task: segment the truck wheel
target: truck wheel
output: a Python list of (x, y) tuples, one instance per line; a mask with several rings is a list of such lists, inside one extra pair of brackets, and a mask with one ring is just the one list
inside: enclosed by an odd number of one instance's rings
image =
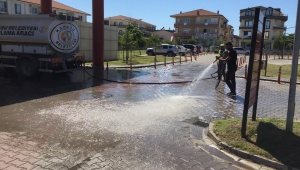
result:
[(23, 58), (19, 63), (18, 69), (20, 74), (25, 77), (34, 77), (36, 70), (36, 68), (34, 62), (27, 58)]
[(167, 54), (170, 58), (171, 56), (172, 58), (173, 54), (172, 52), (168, 52)]
[(149, 56), (153, 56), (154, 53), (151, 51), (149, 51), (148, 54)]

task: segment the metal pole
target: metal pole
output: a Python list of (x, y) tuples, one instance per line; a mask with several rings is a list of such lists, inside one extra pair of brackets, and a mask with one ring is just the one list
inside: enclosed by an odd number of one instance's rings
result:
[(285, 40), (284, 42), (286, 34), (286, 29), (283, 36), (283, 43), (282, 56), (282, 60), (284, 57), (284, 52)]
[(287, 116), (286, 127), (286, 131), (291, 132), (293, 132), (293, 125), (295, 108), (295, 104), (296, 86), (297, 80), (298, 62), (299, 56), (300, 36), (300, 0), (298, 0), (298, 6), (296, 20), (296, 26), (295, 33), (293, 50), (292, 67), (290, 83), (289, 94), (288, 107)]
[(104, 0), (94, 0), (92, 1), (92, 5), (93, 11), (92, 9), (93, 23), (92, 31), (93, 33), (93, 42), (92, 46), (93, 50), (93, 67), (98, 67), (102, 69), (104, 69)]

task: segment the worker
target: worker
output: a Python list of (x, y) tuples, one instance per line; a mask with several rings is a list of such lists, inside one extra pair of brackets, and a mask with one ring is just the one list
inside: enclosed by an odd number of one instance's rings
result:
[(228, 55), (228, 53), (226, 49), (225, 48), (224, 44), (222, 44), (220, 45), (219, 56), (216, 57), (216, 61), (218, 62), (218, 81), (215, 88), (217, 88), (218, 87), (220, 82), (222, 78), (223, 75), (224, 80), (225, 82), (225, 77), (226, 73), (225, 75), (226, 63), (227, 61), (222, 60), (224, 61), (219, 60), (221, 59), (225, 59)]
[(236, 62), (237, 60), (237, 53), (233, 48), (233, 46), (231, 42), (227, 42), (226, 44), (226, 48), (228, 52), (228, 54), (226, 58), (221, 58), (218, 60), (222, 61), (226, 61), (227, 63), (227, 70), (228, 70), (226, 74), (226, 83), (228, 86), (230, 90), (230, 93), (226, 94), (231, 97), (237, 96), (236, 95), (236, 86), (235, 73), (237, 70)]

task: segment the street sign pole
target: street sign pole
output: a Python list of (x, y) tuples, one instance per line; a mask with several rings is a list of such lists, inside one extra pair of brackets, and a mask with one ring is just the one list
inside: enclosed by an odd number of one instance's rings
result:
[(286, 131), (291, 132), (293, 132), (293, 125), (295, 108), (295, 104), (296, 86), (297, 80), (298, 62), (299, 56), (300, 36), (300, 0), (298, 0), (298, 6), (296, 20), (296, 24), (294, 42), (293, 51), (292, 68), (291, 75), (289, 92), (288, 107), (287, 116), (286, 127)]
[(254, 24), (252, 34), (251, 48), (249, 62), (247, 82), (246, 86), (245, 97), (243, 114), (242, 123), (241, 134), (244, 139), (246, 136), (246, 131), (248, 115), (249, 108), (253, 106), (253, 111), (252, 120), (255, 121), (256, 119), (256, 115), (257, 105), (258, 95), (260, 76), (260, 71), (262, 54), (262, 50), (264, 37), (265, 17), (261, 11), (259, 7), (255, 9), (255, 13)]

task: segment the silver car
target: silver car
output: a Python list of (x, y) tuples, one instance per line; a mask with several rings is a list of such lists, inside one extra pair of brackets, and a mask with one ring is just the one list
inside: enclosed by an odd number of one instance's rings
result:
[(237, 53), (238, 54), (246, 55), (250, 55), (250, 51), (248, 50), (243, 49), (245, 48), (239, 47), (233, 47), (233, 48)]

